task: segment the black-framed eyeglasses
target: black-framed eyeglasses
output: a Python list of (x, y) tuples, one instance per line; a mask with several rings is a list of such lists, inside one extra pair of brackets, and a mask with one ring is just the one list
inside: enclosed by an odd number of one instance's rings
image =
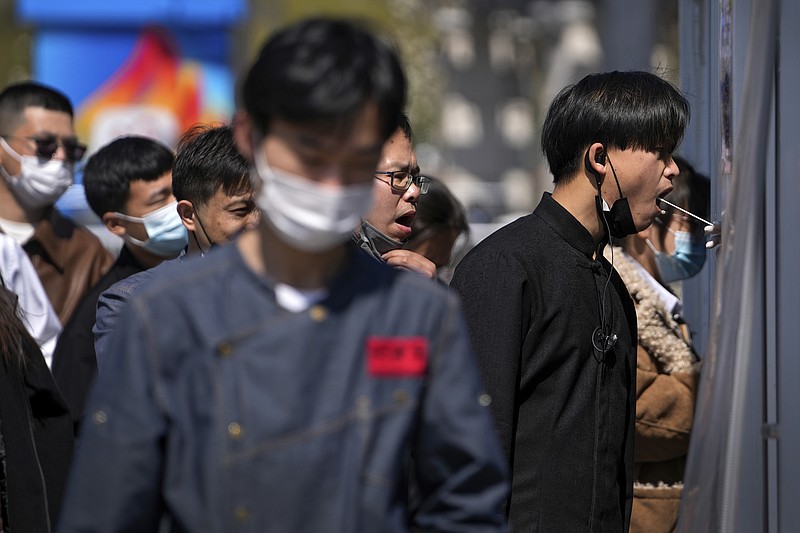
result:
[(51, 159), (55, 154), (58, 149), (59, 145), (63, 146), (66, 159), (71, 162), (77, 162), (81, 160), (85, 154), (87, 149), (86, 145), (80, 143), (74, 138), (60, 138), (54, 135), (45, 134), (43, 135), (28, 137), (21, 137), (9, 135), (0, 135), (6, 138), (16, 138), (25, 141), (34, 143), (36, 156), (42, 159)]
[[(408, 172), (404, 171), (375, 171), (376, 178), (388, 184), (394, 189), (398, 191), (407, 191), (413, 183), (419, 190), (421, 194), (426, 194), (429, 188), (430, 180), (428, 177), (422, 176), (415, 176)], [(377, 175), (389, 176), (391, 180), (387, 181), (377, 177)]]

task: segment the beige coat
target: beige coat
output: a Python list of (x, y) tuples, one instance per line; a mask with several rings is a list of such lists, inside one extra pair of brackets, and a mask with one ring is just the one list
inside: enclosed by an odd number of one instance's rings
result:
[(669, 532), (675, 529), (683, 483), (683, 478), (692, 424), (699, 365), (690, 345), (688, 333), (666, 310), (655, 292), (635, 266), (632, 259), (616, 247), (614, 253), (614, 264), (635, 302), (638, 326), (636, 429), (634, 454), (635, 462), (634, 497), (630, 533), (650, 533)]

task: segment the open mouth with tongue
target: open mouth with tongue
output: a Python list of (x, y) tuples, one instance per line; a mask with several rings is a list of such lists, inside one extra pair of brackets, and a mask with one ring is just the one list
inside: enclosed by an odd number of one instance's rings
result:
[(416, 214), (415, 210), (410, 210), (394, 220), (393, 228), (397, 234), (398, 240), (405, 240), (410, 236), (412, 231), (411, 226), (413, 220)]

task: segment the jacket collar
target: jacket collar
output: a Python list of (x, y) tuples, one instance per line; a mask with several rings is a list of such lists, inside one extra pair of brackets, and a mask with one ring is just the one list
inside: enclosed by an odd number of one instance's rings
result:
[(131, 252), (127, 243), (122, 246), (119, 255), (115, 263), (115, 267), (132, 267), (137, 269), (140, 271), (148, 269), (140, 264)]
[(38, 245), (47, 257), (48, 262), (54, 265), (59, 271), (63, 271), (69, 252), (68, 247), (71, 236), (76, 227), (71, 221), (60, 214), (55, 208), (51, 207), (37, 224), (33, 235), (24, 245), (25, 249)]
[(571, 214), (552, 197), (551, 193), (545, 192), (539, 204), (533, 212), (546, 223), (565, 241), (590, 260), (599, 259), (602, 255), (603, 249), (606, 243), (605, 239), (596, 246), (589, 231)]

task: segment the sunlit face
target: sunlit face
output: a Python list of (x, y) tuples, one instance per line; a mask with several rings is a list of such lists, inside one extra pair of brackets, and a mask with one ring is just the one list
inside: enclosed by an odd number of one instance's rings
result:
[[(367, 221), (384, 234), (396, 241), (405, 241), (411, 234), (411, 224), (416, 213), (416, 204), (419, 199), (420, 191), (418, 187), (412, 184), (407, 190), (401, 191), (391, 188), (389, 175), (378, 175), (373, 194), (373, 207), (366, 217)], [(381, 171), (404, 171), (417, 176), (420, 171), (411, 141), (406, 136), (402, 130), (398, 129), (384, 144), (376, 170)]]
[[(172, 172), (167, 172), (159, 178), (151, 181), (135, 180), (130, 183), (128, 197), (123, 207), (122, 213), (132, 217), (142, 217), (175, 201), (172, 191)], [(145, 229), (143, 223), (119, 219), (117, 223), (125, 227), (127, 234), (141, 241), (145, 241), (149, 238)]]
[[(67, 139), (76, 140), (72, 117), (66, 112), (49, 110), (42, 107), (28, 107), (23, 111), (21, 123), (11, 132), (0, 132), (7, 135), (5, 139), (9, 146), (21, 156), (32, 156), (37, 154), (35, 144), (29, 139), (52, 134), (62, 140)], [(0, 149), (0, 162), (10, 176), (20, 175), (20, 162), (13, 157), (4, 150)], [(63, 146), (60, 144), (52, 158), (62, 160), (66, 159)]]
[(666, 196), (672, 189), (671, 179), (679, 174), (679, 170), (670, 153), (666, 152), (650, 152), (638, 149), (615, 150), (611, 149), (608, 154), (608, 169), (602, 186), (603, 196), (610, 205), (620, 197), (612, 169), (614, 169), (624, 196), (627, 197), (637, 231), (641, 231), (649, 227), (662, 209), (656, 204), (656, 198)]
[(195, 226), (194, 233), (201, 245), (201, 249), (207, 250), (214, 244), (223, 244), (228, 242), (245, 229), (253, 228), (258, 224), (260, 213), (254, 201), (252, 192), (229, 196), (220, 188), (209, 200), (205, 205), (195, 205)]

